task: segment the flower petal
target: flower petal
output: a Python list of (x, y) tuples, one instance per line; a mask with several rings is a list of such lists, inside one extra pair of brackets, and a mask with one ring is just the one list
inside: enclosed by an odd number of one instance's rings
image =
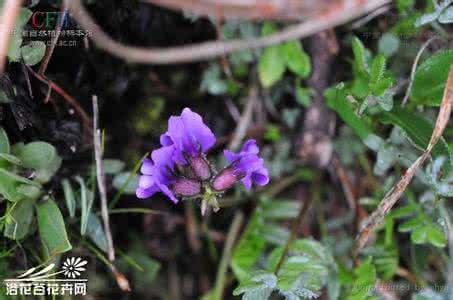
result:
[(153, 176), (144, 175), (139, 177), (139, 182), (138, 187), (146, 189), (151, 187), (156, 184)]
[(256, 143), (256, 140), (252, 139), (251, 139), (247, 141), (246, 141), (241, 150), (241, 154), (242, 152), (246, 152), (250, 154), (258, 154), (259, 152), (259, 148)]
[(150, 175), (154, 174), (152, 172), (154, 164), (153, 163), (150, 159), (146, 158), (143, 161), (141, 169), (141, 173), (145, 174), (146, 175)]
[(141, 199), (145, 199), (150, 197), (156, 193), (158, 191), (155, 189), (149, 189), (137, 188), (136, 191), (136, 196)]
[(199, 114), (195, 113), (188, 108), (185, 108), (182, 113), (181, 116), (182, 121), (186, 130), (185, 134), (189, 135), (193, 142), (198, 143), (201, 147), (202, 152), (206, 152), (208, 150), (215, 144), (216, 140), (215, 136), (209, 127), (203, 123), (202, 117)]

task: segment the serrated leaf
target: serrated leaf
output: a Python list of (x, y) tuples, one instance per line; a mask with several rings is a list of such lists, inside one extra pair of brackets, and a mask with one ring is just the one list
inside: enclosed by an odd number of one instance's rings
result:
[(270, 87), (281, 79), (284, 73), (286, 68), (285, 59), (285, 53), (281, 45), (276, 45), (265, 48), (259, 59), (258, 66), (258, 72), (260, 81), (264, 87), (268, 88)]
[(447, 78), (450, 67), (453, 63), (453, 50), (449, 50), (445, 51), (440, 51), (434, 54), (423, 62), (417, 69), (415, 75), (411, 92), (411, 98), (414, 103), (435, 106), (439, 106), (441, 101)]
[(351, 288), (348, 292), (346, 298), (348, 300), (362, 300), (367, 299), (368, 296), (373, 289), (375, 284), (376, 278), (376, 271), (371, 258), (364, 260), (361, 265), (354, 270), (354, 276), (355, 280)]
[(366, 50), (362, 42), (358, 38), (354, 36), (352, 39), (352, 48), (356, 64), (360, 72), (367, 72), (368, 68), (366, 54)]
[(379, 54), (377, 55), (376, 55), (371, 64), (370, 73), (370, 84), (377, 84), (383, 78), (386, 67), (386, 59), (384, 55), (380, 54)]
[(46, 254), (51, 257), (71, 250), (72, 248), (67, 235), (64, 221), (60, 211), (56, 203), (52, 200), (47, 200), (36, 205), (39, 232)]
[(299, 41), (291, 41), (284, 43), (283, 47), (285, 54), (285, 58), (288, 69), (294, 73), (302, 78), (307, 78), (311, 71), (311, 63), (309, 55), (304, 51)]

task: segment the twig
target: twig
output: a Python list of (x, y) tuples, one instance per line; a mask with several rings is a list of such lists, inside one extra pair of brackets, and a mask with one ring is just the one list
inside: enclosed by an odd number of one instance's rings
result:
[(238, 148), (241, 142), (245, 136), (248, 129), (251, 123), (252, 119), (254, 106), (257, 101), (257, 91), (255, 87), (252, 87), (249, 95), (247, 99), (247, 103), (244, 110), (243, 114), (241, 116), (233, 136), (232, 140), (228, 146), (228, 149), (235, 150)]
[(2, 75), (4, 71), (6, 58), (8, 53), (11, 37), (16, 34), (22, 34), (20, 33), (14, 32), (15, 23), (20, 11), (22, 0), (5, 0), (2, 7), (0, 7), (1, 11), (0, 22), (0, 75)]
[(110, 269), (113, 274), (118, 285), (121, 289), (121, 290), (126, 292), (130, 292), (131, 290), (129, 282), (125, 276), (120, 272), (117, 270), (115, 265), (111, 262), (94, 246), (83, 238), (80, 238), (80, 243), (85, 246), (91, 251)]
[[(193, 0), (189, 1), (185, 0), (147, 0), (147, 2), (166, 7), (171, 9), (175, 9), (190, 12), (197, 15), (214, 16), (217, 18), (254, 19), (264, 20), (262, 19), (299, 20), (323, 13), (327, 13), (332, 7), (328, 1), (319, 1), (314, 3), (309, 1), (266, 0), (255, 1), (243, 0), (226, 1), (224, 0)], [(334, 7), (342, 5), (339, 0)]]
[(291, 245), (295, 239), (297, 235), (298, 230), (300, 227), (302, 223), (305, 218), (304, 217), (308, 211), (311, 205), (312, 199), (312, 197), (308, 197), (301, 207), (299, 213), (297, 217), (293, 222), (291, 230), (290, 235), (286, 243), (283, 251), (281, 255), (274, 271), (274, 274), (277, 275), (281, 268), (289, 251)]
[(418, 64), (418, 62), (425, 49), (435, 40), (439, 38), (440, 37), (435, 36), (426, 41), (421, 47), (418, 52), (412, 66), (409, 84), (407, 88), (406, 92), (401, 105), (405, 106), (409, 98), (412, 87), (414, 81), (416, 69)]
[(95, 155), (97, 179), (98, 186), (101, 202), (101, 214), (104, 225), (104, 228), (106, 235), (108, 250), (108, 256), (110, 261), (113, 262), (115, 259), (115, 252), (113, 244), (113, 240), (109, 221), (109, 217), (107, 201), (107, 194), (104, 169), (102, 157), (102, 151), (101, 132), (99, 128), (98, 119), (99, 115), (98, 100), (96, 95), (93, 95), (92, 99), (93, 105), (93, 139), (95, 151)]
[(68, 13), (68, 0), (64, 0), (62, 3), (61, 10), (61, 14), (59, 15), (55, 31), (56, 31), (56, 35), (52, 37), (50, 45), (47, 49), (44, 57), (38, 71), (38, 74), (43, 75), (45, 73), (57, 43), (61, 33), (61, 31)]
[(381, 224), (386, 215), (399, 199), (415, 174), (418, 168), (428, 159), (433, 148), (441, 136), (448, 123), (453, 103), (453, 66), (451, 66), (439, 112), (433, 132), (429, 143), (426, 149), (423, 153), (406, 171), (400, 180), (385, 196), (377, 208), (368, 219), (367, 222), (358, 234), (353, 250), (353, 256), (356, 257), (361, 249), (365, 246), (369, 236), (374, 229)]
[(215, 300), (221, 300), (223, 296), (224, 289), (227, 269), (230, 262), (233, 247), (238, 235), (243, 222), (244, 216), (242, 212), (238, 211), (235, 215), (231, 224), (224, 247), (220, 263), (217, 272), (216, 282), (212, 299)]
[(377, 9), (366, 16), (358, 20), (351, 25), (351, 28), (354, 29), (360, 28), (373, 19), (378, 16), (385, 13), (391, 8), (390, 5), (386, 5)]
[(294, 26), (290, 26), (286, 29), (274, 34), (263, 37), (240, 40), (220, 41), (207, 42), (177, 47), (161, 48), (148, 48), (128, 46), (115, 41), (102, 30), (91, 17), (83, 6), (80, 0), (72, 0), (69, 9), (73, 17), (80, 25), (84, 29), (90, 32), (92, 40), (101, 49), (111, 54), (124, 59), (130, 62), (153, 64), (171, 64), (207, 60), (233, 52), (247, 49), (258, 48), (305, 37), (345, 23), (353, 19), (368, 13), (385, 4), (389, 3), (391, 0), (354, 0), (355, 5), (344, 7), (326, 16), (319, 16)]
[[(32, 68), (28, 67), (28, 69), (37, 79), (46, 84), (60, 95), (71, 105), (80, 117), (85, 128), (90, 134), (92, 131), (91, 127), (92, 121), (91, 119), (81, 106), (75, 98), (70, 95), (62, 88), (51, 80), (46, 77), (35, 72)], [(47, 95), (46, 98), (47, 100)]]

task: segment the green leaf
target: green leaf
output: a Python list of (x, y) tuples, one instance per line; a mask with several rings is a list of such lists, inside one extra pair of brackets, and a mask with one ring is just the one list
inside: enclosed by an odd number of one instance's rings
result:
[[(394, 107), (392, 111), (383, 113), (380, 120), (385, 123), (390, 123), (401, 128), (415, 145), (421, 149), (425, 149), (429, 143), (434, 127), (428, 120), (418, 114), (399, 107)], [(444, 156), (449, 158), (448, 169), (453, 161), (448, 146), (442, 137), (434, 147), (432, 152), (434, 157)]]
[(105, 252), (109, 251), (108, 250), (108, 244), (106, 236), (102, 225), (101, 222), (97, 216), (92, 213), (91, 213), (88, 219), (87, 226), (86, 234), (96, 245), (98, 247)]
[(350, 300), (365, 300), (373, 289), (375, 284), (376, 278), (376, 271), (370, 256), (369, 258), (362, 262), (362, 264), (354, 270), (354, 277), (355, 279), (350, 290), (349, 290), (345, 299)]
[(56, 149), (51, 145), (45, 142), (32, 142), (25, 145), (20, 151), (17, 156), (22, 160), (24, 168), (44, 169), (50, 166), (57, 156)]
[(422, 226), (420, 227), (415, 229), (411, 234), (411, 240), (416, 244), (423, 244), (427, 242), (428, 241), (427, 228), (426, 226)]
[(76, 204), (75, 195), (71, 185), (68, 179), (63, 179), (62, 181), (62, 185), (65, 198), (66, 205), (69, 212), (70, 217), (73, 218), (75, 217), (76, 208)]
[(86, 234), (88, 223), (89, 218), (94, 200), (94, 195), (92, 191), (88, 190), (84, 181), (80, 176), (76, 176), (75, 179), (79, 183), (80, 187), (80, 196), (81, 218), (81, 222), (80, 220), (81, 227), (80, 232), (83, 237)]
[(124, 193), (127, 194), (131, 195), (135, 194), (135, 191), (138, 185), (139, 176), (138, 178), (138, 176), (134, 174), (134, 175), (129, 172), (124, 172), (116, 175), (113, 180), (113, 185), (117, 190), (121, 190), (124, 186)]
[(34, 41), (26, 45), (21, 47), (21, 54), (24, 61), (26, 65), (32, 66), (38, 64), (43, 58), (45, 54), (46, 50), (46, 45), (44, 42), (40, 41)]
[(42, 183), (46, 183), (50, 181), (53, 175), (57, 172), (60, 167), (62, 163), (62, 159), (61, 157), (57, 155), (49, 164), (46, 168), (38, 169), (36, 170), (35, 175), (36, 173), (35, 180), (38, 182)]
[(249, 273), (252, 271), (252, 268), (260, 256), (266, 244), (266, 240), (261, 236), (257, 232), (258, 228), (263, 224), (263, 219), (260, 217), (258, 212), (255, 212), (252, 216), (249, 223), (246, 228), (233, 252), (231, 266), (236, 278), (241, 282), (247, 278)]
[(26, 198), (15, 204), (14, 208), (10, 211), (10, 221), (6, 223), (5, 228), (4, 235), (9, 238), (15, 240), (20, 240), (24, 238), (30, 230), (30, 226), (33, 220), (33, 212), (35, 200), (36, 199)]
[(296, 217), (300, 208), (301, 203), (294, 201), (287, 201), (279, 199), (271, 200), (262, 200), (262, 211), (264, 218), (271, 220), (291, 219)]
[(370, 84), (373, 85), (377, 84), (383, 78), (386, 67), (386, 59), (384, 55), (380, 54), (378, 54), (373, 60), (371, 65), (370, 74)]
[(423, 222), (423, 218), (420, 216), (416, 216), (404, 222), (398, 226), (398, 231), (401, 232), (410, 232), (418, 228), (419, 227), (424, 225)]
[(10, 145), (8, 137), (3, 127), (0, 127), (0, 153), (4, 153), (9, 154), (10, 152)]
[(104, 172), (107, 174), (116, 174), (120, 172), (124, 169), (125, 165), (125, 164), (123, 161), (115, 159), (105, 159), (103, 160), (104, 166)]
[(13, 155), (4, 153), (0, 153), (0, 161), (3, 160), (9, 163), (20, 166), (22, 163), (20, 159)]
[(341, 119), (348, 125), (353, 128), (356, 134), (362, 139), (366, 139), (372, 132), (372, 131), (368, 122), (366, 122), (364, 118), (359, 118), (355, 113), (350, 103), (346, 98), (346, 93), (342, 90), (333, 87), (325, 90), (325, 95), (327, 102), (328, 107), (332, 109), (337, 112)]
[(411, 92), (411, 97), (413, 102), (419, 104), (423, 104), (435, 106), (439, 106), (442, 99), (443, 93), (450, 68), (453, 63), (453, 50), (449, 50), (445, 51), (439, 51), (427, 59), (417, 68)]
[(21, 57), (21, 47), (23, 39), (22, 36), (22, 30), (25, 25), (31, 17), (33, 13), (32, 11), (26, 8), (21, 8), (18, 18), (16, 19), (16, 23), (14, 29), (14, 34), (12, 34), (8, 52), (8, 57), (10, 61), (16, 62), (20, 61)]
[(288, 69), (294, 73), (302, 78), (307, 78), (311, 71), (311, 63), (309, 55), (304, 51), (299, 41), (291, 41), (284, 43), (283, 47), (285, 54), (285, 58)]
[(72, 247), (68, 239), (64, 221), (60, 211), (57, 205), (53, 200), (49, 199), (36, 205), (38, 224), (39, 231), (44, 248), (46, 254), (51, 257), (68, 251), (72, 249)]
[(432, 244), (433, 246), (441, 248), (446, 246), (447, 242), (447, 241), (446, 237), (443, 231), (438, 226), (433, 224), (433, 225), (427, 227), (427, 238), (428, 242)]
[(356, 66), (357, 66), (359, 71), (363, 73), (367, 72), (368, 68), (366, 54), (366, 50), (362, 42), (358, 38), (354, 36), (352, 39), (352, 48), (355, 60)]
[(264, 49), (262, 54), (259, 59), (258, 66), (258, 70), (259, 78), (261, 82), (264, 87), (268, 88), (270, 87), (281, 79), (285, 71), (286, 65), (285, 57), (285, 53), (281, 45), (274, 45)]
[(238, 296), (236, 295), (244, 294), (242, 299), (252, 300), (255, 299), (265, 299), (269, 298), (273, 290), (276, 289), (277, 283), (277, 278), (275, 274), (269, 272), (261, 271), (256, 271), (258, 272), (251, 273), (250, 276), (233, 291), (233, 295)]

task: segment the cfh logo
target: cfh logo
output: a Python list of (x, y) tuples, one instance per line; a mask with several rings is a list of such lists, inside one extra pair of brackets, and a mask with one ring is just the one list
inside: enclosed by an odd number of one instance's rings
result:
[(31, 21), (32, 26), (36, 29), (52, 29), (56, 27), (57, 22), (59, 18), (63, 18), (62, 19), (63, 24), (62, 29), (67, 28), (72, 25), (72, 21), (69, 16), (68, 12), (47, 11), (45, 12), (41, 11), (37, 11), (32, 14)]
[[(51, 264), (41, 269), (37, 267), (28, 270), (14, 279), (5, 279), (4, 282), (6, 286), (6, 296), (44, 296), (65, 295), (69, 296), (86, 295), (87, 285), (87, 279), (81, 278), (86, 269), (87, 261), (79, 257), (72, 257), (66, 259), (62, 265), (61, 270), (54, 272), (55, 264)], [(57, 278), (61, 273), (64, 278)]]

